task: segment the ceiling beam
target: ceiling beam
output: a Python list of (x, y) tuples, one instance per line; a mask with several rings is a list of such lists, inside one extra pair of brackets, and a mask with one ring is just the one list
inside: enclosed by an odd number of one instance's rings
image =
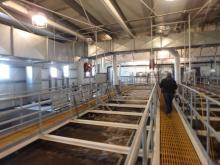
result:
[(153, 6), (152, 9), (144, 0), (140, 0), (141, 3), (152, 13), (156, 16), (157, 16), (157, 13), (153, 10)]
[[(116, 0), (111, 0), (112, 3), (115, 8), (118, 12), (119, 14), (125, 22), (128, 21), (128, 20), (125, 15), (121, 9), (121, 8), (117, 2)], [(129, 29), (132, 29), (132, 27), (130, 23), (126, 23)], [(134, 34), (135, 34), (133, 30), (132, 32)]]
[[(78, 2), (75, 1), (77, 0), (64, 0), (64, 2), (68, 5), (74, 10), (80, 14), (82, 16), (87, 19), (87, 15), (89, 19), (89, 20), (93, 25), (97, 25), (98, 26), (103, 24), (98, 20), (90, 13), (86, 10), (84, 9), (83, 8)], [(104, 28), (105, 33), (110, 36), (111, 36), (113, 35), (108, 32), (106, 32), (107, 31), (111, 31), (108, 29), (106, 29), (106, 31), (105, 30)]]
[(123, 20), (123, 19), (118, 12), (111, 2), (110, 0), (100, 0), (100, 1), (110, 13), (115, 19), (124, 30), (124, 31), (128, 33), (130, 37), (135, 38), (135, 36), (130, 30), (126, 24)]
[(79, 4), (74, 0), (65, 0), (63, 1), (73, 9), (79, 13), (79, 14), (85, 18), (87, 18), (86, 15), (86, 14), (87, 14), (89, 18), (89, 19), (91, 22), (92, 23), (95, 25), (102, 25), (102, 23), (93, 16), (92, 16), (87, 10), (85, 15), (85, 13), (84, 10), (80, 4)]

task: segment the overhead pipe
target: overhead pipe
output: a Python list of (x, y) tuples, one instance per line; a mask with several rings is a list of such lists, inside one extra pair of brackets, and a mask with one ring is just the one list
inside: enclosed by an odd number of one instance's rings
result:
[(111, 14), (120, 25), (124, 30), (125, 31), (133, 38), (135, 38), (135, 36), (130, 30), (121, 17), (113, 5), (110, 1), (111, 0), (100, 0), (106, 8)]
[(73, 35), (82, 40), (87, 41), (85, 36), (82, 35), (64, 26), (51, 20), (48, 20), (48, 24), (53, 27), (55, 27), (55, 28), (70, 34)]
[(146, 3), (142, 0), (139, 1), (145, 6), (145, 7), (151, 11), (151, 13), (153, 13), (156, 17), (157, 15), (157, 13)]
[(196, 13), (192, 19), (193, 21), (203, 10), (204, 9), (212, 2), (212, 0), (208, 0)]

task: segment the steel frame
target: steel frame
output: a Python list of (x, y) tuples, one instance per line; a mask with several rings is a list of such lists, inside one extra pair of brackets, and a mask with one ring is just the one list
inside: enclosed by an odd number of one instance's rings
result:
[(125, 146), (122, 146), (110, 144), (104, 143), (96, 142), (85, 140), (73, 138), (63, 137), (62, 136), (50, 135), (46, 134), (48, 135), (42, 135), (40, 138), (44, 140), (49, 141), (60, 143), (71, 145), (82, 147), (93, 149), (105, 151), (117, 153), (122, 154), (127, 154), (129, 150), (129, 147)]
[(109, 114), (123, 115), (130, 116), (142, 116), (143, 113), (135, 112), (131, 112), (117, 111), (112, 111), (100, 110), (96, 110), (92, 109), (94, 110), (89, 110), (85, 111), (88, 113), (92, 112), (90, 113), (94, 113)]
[(92, 120), (76, 119), (74, 120), (69, 121), (73, 123), (84, 124), (92, 125), (101, 126), (115, 127), (118, 128), (133, 129), (137, 129), (138, 127), (138, 125), (136, 124), (129, 124), (114, 122), (98, 121)]
[(146, 100), (132, 100), (126, 99), (128, 100), (124, 99), (113, 99), (110, 101), (123, 102), (132, 102), (145, 103), (148, 101)]
[[(107, 103), (103, 105), (103, 106), (107, 105), (105, 106), (114, 107), (120, 107), (133, 108), (145, 108), (145, 105), (129, 104), (115, 104), (111, 103)], [(101, 103), (100, 105), (102, 105)]]

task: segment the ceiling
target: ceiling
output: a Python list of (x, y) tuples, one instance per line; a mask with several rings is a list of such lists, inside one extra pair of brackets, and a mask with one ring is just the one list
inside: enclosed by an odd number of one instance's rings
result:
[[(164, 31), (175, 32), (179, 32), (183, 31), (183, 23), (177, 23), (180, 21), (187, 21), (189, 12), (191, 16), (192, 23), (201, 26), (212, 23), (219, 23), (220, 5), (217, 0), (145, 0), (105, 0), (110, 2), (116, 10), (118, 14), (132, 34), (136, 35), (143, 33), (150, 35), (151, 23), (151, 19), (153, 24), (157, 24), (175, 22), (175, 23), (164, 26), (158, 26), (153, 28), (153, 34), (163, 33)], [(86, 37), (90, 37), (94, 39), (94, 30), (98, 29), (98, 39), (105, 40), (105, 35), (109, 35), (113, 38), (117, 38), (130, 37), (129, 33), (125, 30), (116, 18), (109, 11), (103, 3), (104, 0), (26, 0), (16, 0), (15, 2), (31, 10), (43, 12), (49, 17), (72, 30), (77, 32)], [(56, 32), (70, 39), (74, 39), (74, 35), (58, 30)], [(47, 10), (34, 6), (33, 4), (35, 4), (55, 12), (52, 13)], [(49, 26), (47, 30), (52, 30)], [(167, 14), (169, 13), (176, 13), (174, 14)], [(33, 3), (31, 4), (26, 1)], [(204, 6), (204, 8), (200, 7)]]

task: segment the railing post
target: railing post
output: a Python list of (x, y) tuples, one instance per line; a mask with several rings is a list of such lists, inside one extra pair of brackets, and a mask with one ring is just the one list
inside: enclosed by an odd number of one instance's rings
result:
[(143, 155), (142, 160), (142, 165), (146, 165), (147, 159), (147, 153), (146, 138), (146, 126), (145, 124), (144, 129), (142, 132), (142, 144), (143, 154), (142, 157)]
[[(155, 110), (156, 106), (155, 102), (156, 100), (155, 99), (155, 95), (153, 95), (153, 98), (150, 110), (150, 119), (152, 122), (152, 126), (151, 130), (148, 130), (152, 132), (151, 134), (150, 141), (150, 145), (149, 148), (151, 152), (153, 149), (153, 132), (154, 124)], [(147, 153), (149, 153), (148, 151)]]
[(70, 88), (67, 92), (69, 92), (70, 105), (72, 116), (73, 118), (74, 114), (73, 108), (74, 106), (73, 93), (74, 93), (73, 89)]
[[(206, 119), (208, 126), (210, 124), (210, 119), (209, 116), (210, 118), (209, 107), (209, 101), (206, 97)], [(207, 128), (207, 132), (206, 145), (206, 149), (209, 156), (210, 146), (210, 132), (208, 127)]]
[(39, 127), (40, 127), (39, 131), (42, 132), (42, 116), (41, 103), (40, 104), (41, 100), (41, 97), (39, 93), (38, 97), (38, 101), (39, 111)]
[[(184, 100), (185, 98), (185, 89), (182, 85), (182, 94)], [(185, 100), (183, 103), (183, 112), (185, 112)]]
[(22, 118), (23, 114), (23, 111), (22, 113), (23, 109), (23, 98), (21, 96), (20, 101), (20, 118), (21, 116), (20, 120), (20, 124), (24, 123), (23, 122), (23, 116)]
[(193, 122), (193, 112), (192, 107), (193, 109), (193, 105), (192, 101), (193, 103), (192, 91), (190, 91), (190, 107), (191, 105), (190, 112), (190, 117), (191, 115), (190, 122), (192, 128)]

